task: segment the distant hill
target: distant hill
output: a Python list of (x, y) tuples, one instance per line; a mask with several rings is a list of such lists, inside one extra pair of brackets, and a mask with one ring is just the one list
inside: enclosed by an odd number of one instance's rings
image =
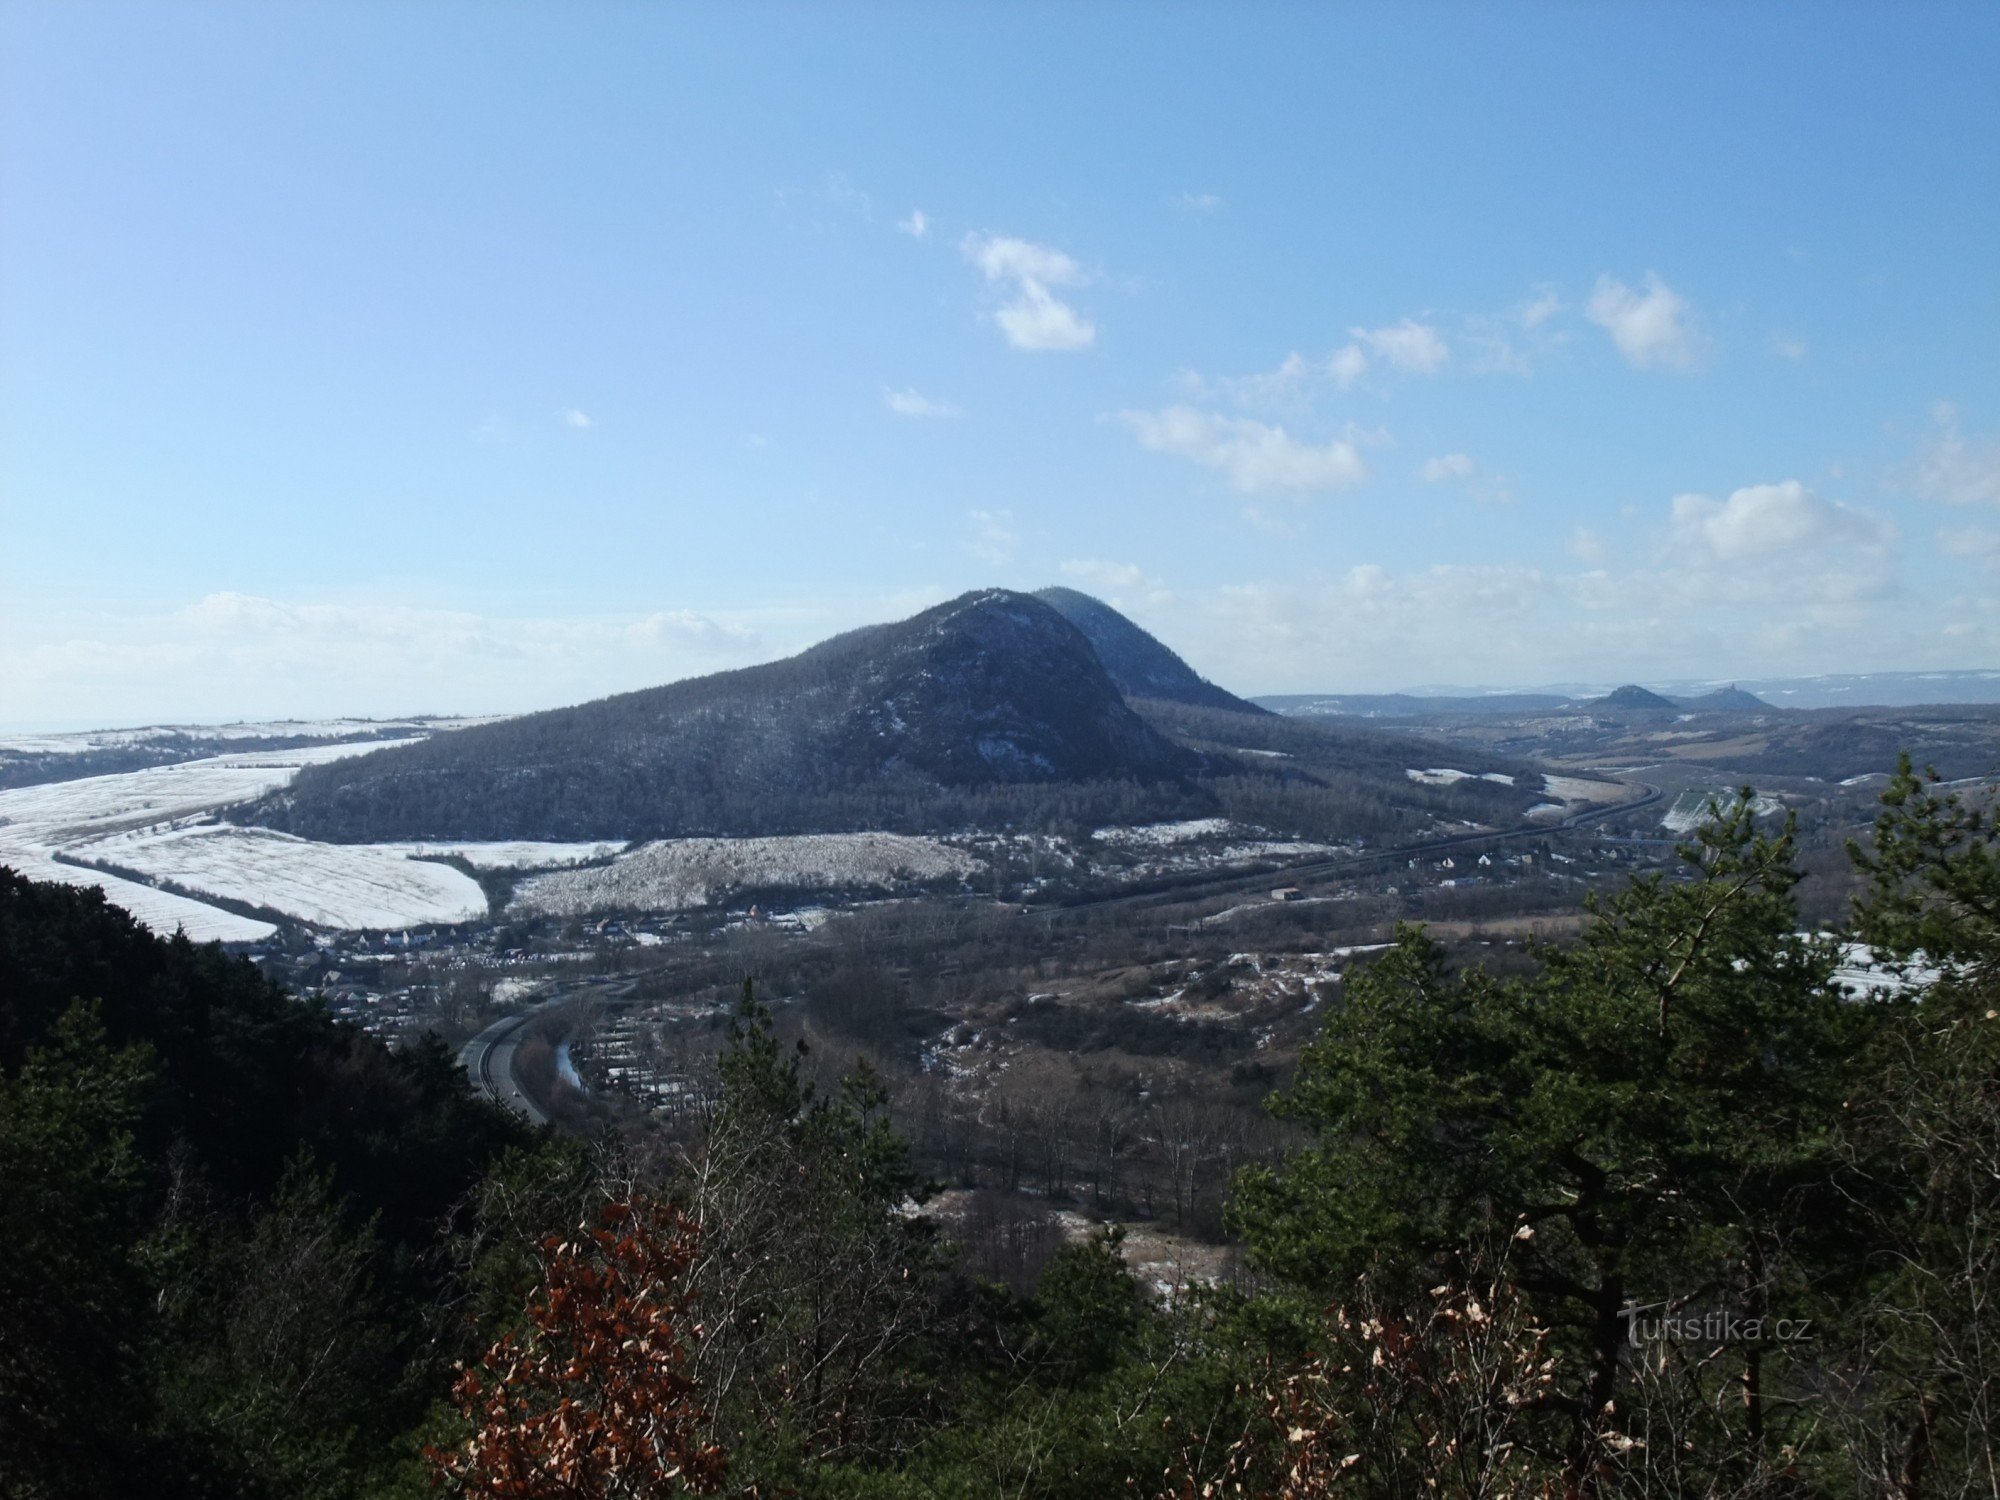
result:
[(1265, 710), (1205, 680), (1171, 650), (1113, 608), (1090, 596), (1061, 586), (1040, 589), (1034, 596), (1063, 616), (1087, 638), (1110, 677), (1127, 698), (1155, 699), (1246, 713), (1261, 713)]
[(1681, 697), (1675, 700), (1683, 709), (1702, 712), (1774, 712), (1773, 706), (1753, 694), (1734, 685), (1694, 697)]
[(968, 594), (901, 622), (851, 631), (789, 659), (467, 729), (406, 747), (304, 769), (287, 789), (239, 813), (244, 820), (334, 842), (413, 838), (637, 838), (947, 824), (979, 811), (980, 798), (1013, 787), (1114, 783), (1184, 789), (1205, 760), (1155, 731), (1131, 709), (1083, 632), (1041, 598), (996, 589)]
[(1676, 702), (1635, 684), (1625, 684), (1599, 699), (1589, 700), (1581, 706), (1590, 708), (1613, 709), (1627, 711), (1676, 711), (1679, 706)]
[(1573, 706), (1573, 699), (1555, 694), (1497, 693), (1473, 696), (1429, 696), (1409, 694), (1303, 694), (1262, 696), (1253, 701), (1267, 711), (1293, 717), (1316, 718), (1352, 717), (1395, 718), (1451, 714), (1478, 715), (1514, 715), (1553, 711)]

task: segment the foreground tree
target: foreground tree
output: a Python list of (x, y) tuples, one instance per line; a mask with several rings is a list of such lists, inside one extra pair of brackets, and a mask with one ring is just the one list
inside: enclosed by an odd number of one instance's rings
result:
[(770, 1016), (746, 981), (721, 1064), (721, 1089), (702, 1146), (687, 1166), (686, 1207), (700, 1234), (700, 1254), (689, 1275), (709, 1334), (697, 1354), (700, 1377), (726, 1430), (782, 1469), (807, 1459), (879, 1460), (906, 1445), (938, 1409), (939, 1383), (935, 1369), (938, 1281), (944, 1263), (933, 1226), (909, 1213), (924, 1187), (907, 1162), (907, 1147), (888, 1121), (886, 1092), (864, 1065), (847, 1077), (833, 1097), (820, 1097), (802, 1073), (803, 1047), (789, 1052), (776, 1040)]
[(595, 1225), (544, 1243), (541, 1283), (526, 1309), (526, 1328), (506, 1334), (457, 1382), (452, 1398), (474, 1431), (457, 1449), (428, 1451), (435, 1473), (462, 1493), (539, 1500), (597, 1500), (711, 1493), (722, 1480), (725, 1455), (704, 1437), (707, 1421), (691, 1372), (691, 1348), (702, 1334), (691, 1313), (687, 1279), (696, 1254), (692, 1225), (678, 1213), (646, 1199), (607, 1204)]
[[(1875, 1020), (1833, 987), (1834, 948), (1796, 933), (1792, 832), (1759, 834), (1747, 792), (1682, 849), (1688, 879), (1642, 879), (1605, 904), (1574, 948), (1542, 951), (1543, 972), (1518, 982), (1448, 972), (1440, 949), (1418, 931), (1401, 930), (1396, 948), (1353, 982), (1276, 1107), (1313, 1133), (1314, 1143), (1278, 1168), (1243, 1177), (1233, 1216), (1257, 1263), (1310, 1293), (1338, 1299), (1364, 1274), (1389, 1306), (1411, 1306), (1439, 1279), (1472, 1285), (1461, 1268), (1471, 1248), (1512, 1238), (1512, 1277), (1536, 1326), (1547, 1329), (1553, 1377), (1517, 1440), (1560, 1460), (1567, 1488), (1586, 1495), (1611, 1487), (1633, 1447), (1624, 1402), (1634, 1313), (1722, 1311), (1747, 1322), (1805, 1313), (1833, 1289), (1801, 1268), (1840, 1266), (1858, 1229), (1841, 1187), (1834, 1133), (1857, 1049)], [(1726, 1412), (1731, 1438), (1715, 1450), (1715, 1488), (1730, 1488), (1784, 1447), (1797, 1406), (1773, 1399), (1788, 1352), (1754, 1340), (1720, 1350), (1699, 1372), (1710, 1406)]]
[(1846, 1323), (1840, 1424), (1853, 1472), (1876, 1493), (1901, 1497), (2000, 1495), (2000, 1104), (2000, 826), (1991, 810), (1938, 786), (1936, 775), (1917, 776), (1905, 756), (1884, 797), (1871, 848), (1852, 851), (1870, 885), (1857, 907), (1857, 931), (1882, 957), (1904, 968), (1906, 985), (1872, 1001), (1892, 1021), (1845, 1137), (1867, 1184), (1875, 1280)]

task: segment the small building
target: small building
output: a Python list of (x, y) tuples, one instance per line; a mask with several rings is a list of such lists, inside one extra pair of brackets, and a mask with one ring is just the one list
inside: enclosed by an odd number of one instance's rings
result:
[(1300, 888), (1293, 886), (1286, 886), (1271, 890), (1271, 900), (1283, 902), (1297, 901), (1303, 898)]

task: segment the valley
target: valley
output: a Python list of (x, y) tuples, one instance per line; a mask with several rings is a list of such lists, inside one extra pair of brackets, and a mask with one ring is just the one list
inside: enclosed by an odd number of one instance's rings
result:
[(1975, 779), (2000, 766), (2000, 714), (1989, 706), (1787, 710), (1729, 691), (1678, 702), (1633, 686), (1591, 699), (1240, 699), (1198, 677), (1167, 648), (1095, 599), (1059, 589), (1038, 596), (986, 591), (774, 664), (517, 720), (346, 721), (26, 738), (0, 745), (0, 861), (36, 878), (97, 887), (157, 930), (226, 943), (294, 992), (400, 1047), (438, 1035), (483, 1094), (530, 1120), (590, 1137), (690, 1142), (701, 1130), (732, 1005), (746, 976), (826, 1087), (859, 1056), (882, 1082), (921, 1168), (953, 1191), (961, 1232), (994, 1275), (1028, 1278), (1050, 1246), (1097, 1219), (1148, 1227), (1150, 1250), (1216, 1271), (1225, 1185), (1244, 1162), (1277, 1160), (1292, 1138), (1264, 1109), (1347, 982), (1407, 922), (1424, 923), (1458, 963), (1505, 973), (1529, 965), (1526, 944), (1573, 937), (1587, 898), (1677, 867), (1676, 843), (1740, 785), (1755, 784), (1759, 819), (1797, 818), (1809, 919), (1839, 923), (1851, 888), (1844, 840), (1865, 829), (1896, 747)]

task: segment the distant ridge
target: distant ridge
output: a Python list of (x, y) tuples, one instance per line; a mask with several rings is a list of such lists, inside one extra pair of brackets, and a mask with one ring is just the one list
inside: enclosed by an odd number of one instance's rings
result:
[(1675, 701), (1635, 684), (1625, 684), (1600, 699), (1589, 700), (1581, 706), (1591, 708), (1609, 708), (1630, 711), (1675, 711), (1679, 706)]
[(1114, 609), (1091, 596), (1060, 586), (1041, 589), (1034, 596), (1063, 616), (1086, 636), (1110, 677), (1127, 698), (1155, 699), (1258, 715), (1267, 711), (1205, 680), (1169, 648)]
[[(1727, 685), (1712, 678), (1671, 680), (1656, 683), (1655, 692), (1683, 705), (1702, 704), (1724, 692), (1738, 691), (1756, 700), (1755, 707), (1736, 699), (1743, 711), (1766, 712), (1842, 708), (2000, 704), (2000, 669), (1827, 674), (1807, 677), (1742, 677)], [(1604, 693), (1603, 687), (1575, 682), (1561, 682), (1528, 689), (1484, 689), (1474, 685), (1437, 685), (1400, 693), (1366, 694), (1320, 692), (1257, 696), (1257, 704), (1291, 717), (1393, 717), (1417, 714), (1521, 713), (1579, 705)]]
[(1047, 603), (1029, 594), (989, 590), (970, 593), (900, 622), (857, 629), (784, 660), (436, 736), (419, 744), (307, 768), (283, 791), (241, 812), (242, 819), (333, 842), (412, 838), (645, 838), (910, 826), (959, 818), (981, 790), (1023, 785), (1178, 782), (1201, 770), (1202, 756), (1172, 743), (1132, 710), (1083, 633)]
[(1776, 712), (1773, 706), (1754, 694), (1733, 685), (1694, 697), (1680, 697), (1675, 700), (1683, 709), (1711, 712)]
[(1411, 694), (1297, 694), (1260, 696), (1255, 703), (1269, 712), (1294, 717), (1340, 717), (1395, 718), (1437, 714), (1512, 715), (1554, 711), (1574, 706), (1573, 699), (1557, 694), (1497, 693), (1473, 696), (1431, 696)]

